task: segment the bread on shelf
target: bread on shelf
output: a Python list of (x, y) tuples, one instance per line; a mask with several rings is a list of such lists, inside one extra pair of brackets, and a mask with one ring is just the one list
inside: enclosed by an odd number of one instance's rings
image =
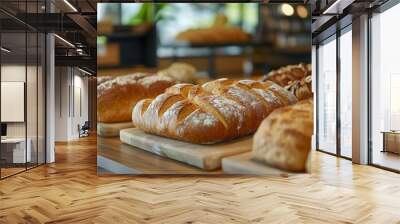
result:
[(277, 70), (274, 70), (265, 75), (262, 81), (266, 81), (267, 80), (272, 81), (283, 87), (287, 86), (290, 82), (298, 80), (300, 80), (305, 77), (311, 75), (311, 65), (309, 64), (305, 64), (301, 63), (296, 65), (291, 65), (285, 66)]
[(253, 141), (253, 146), (252, 155), (253, 159), (274, 167), (290, 171), (298, 172), (305, 171), (307, 167), (307, 162), (311, 148), (311, 139), (313, 132), (313, 102), (311, 98), (301, 101), (296, 104), (278, 109), (271, 113), (261, 124), (254, 136)]
[(299, 100), (307, 99), (313, 96), (312, 89), (312, 80), (311, 75), (305, 77), (300, 80), (291, 81), (285, 88), (295, 95), (298, 99)]
[(97, 86), (97, 116), (98, 122), (109, 123), (124, 122), (131, 121), (132, 111), (133, 107), (139, 100), (147, 98), (152, 98), (164, 92), (165, 89), (175, 84), (175, 82), (169, 78), (155, 75), (151, 75), (140, 73), (137, 73), (128, 75), (120, 76), (104, 82)]
[(144, 99), (137, 103), (132, 112), (132, 119), (135, 126), (149, 133), (194, 143), (203, 144), (210, 144), (228, 140), (254, 133), (263, 119), (276, 108), (290, 105), (297, 102), (296, 97), (288, 91), (272, 82), (262, 82), (250, 80), (246, 80), (236, 81), (228, 79), (218, 79), (201, 85), (183, 84), (177, 84), (167, 89), (166, 92), (152, 99)]
[(178, 63), (173, 63), (172, 65), (165, 69), (161, 70), (157, 73), (158, 75), (168, 77), (174, 80), (178, 83), (187, 83), (196, 84), (197, 82), (195, 75), (197, 71), (194, 67), (189, 64), (185, 63), (177, 62)]
[(250, 35), (242, 30), (241, 28), (232, 26), (212, 26), (214, 27), (206, 28), (190, 29), (180, 33), (176, 36), (176, 40), (181, 41), (188, 42), (194, 44), (214, 44), (233, 43), (246, 42), (250, 40)]

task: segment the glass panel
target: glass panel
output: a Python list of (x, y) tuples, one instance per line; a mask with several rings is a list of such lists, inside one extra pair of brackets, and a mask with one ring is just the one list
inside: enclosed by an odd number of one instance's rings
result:
[(392, 27), (397, 27), (397, 24), (400, 19), (400, 5), (397, 5), (392, 8), (380, 14), (374, 15), (371, 20), (372, 30), (372, 56), (372, 74), (371, 81), (372, 94), (371, 101), (371, 112), (372, 156), (372, 163), (378, 165), (393, 169), (400, 170), (400, 119), (399, 101), (398, 97), (400, 94), (400, 68), (398, 58), (398, 53), (400, 49), (398, 42), (400, 38), (400, 33)]
[(5, 130), (1, 141), (2, 171), (2, 177), (8, 176), (25, 170), (25, 162), (30, 160), (30, 151), (26, 152), (26, 136), (25, 109), (26, 72), (26, 33), (1, 33), (1, 39), (2, 47), (7, 49), (7, 51), (1, 50), (2, 57), (1, 58), (1, 120)]
[(336, 39), (322, 45), (318, 49), (318, 116), (318, 148), (321, 150), (332, 153), (336, 153)]
[(352, 157), (352, 31), (347, 32), (340, 37), (340, 95), (340, 105), (341, 135), (340, 140), (341, 138), (341, 155), (350, 158)]

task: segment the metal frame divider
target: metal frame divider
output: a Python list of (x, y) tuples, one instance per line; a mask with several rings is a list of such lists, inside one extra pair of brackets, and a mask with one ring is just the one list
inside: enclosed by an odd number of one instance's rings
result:
[(340, 42), (341, 30), (337, 29), (336, 34), (336, 155), (340, 157), (341, 155), (341, 122), (340, 105), (341, 101), (340, 86), (341, 77), (340, 52)]

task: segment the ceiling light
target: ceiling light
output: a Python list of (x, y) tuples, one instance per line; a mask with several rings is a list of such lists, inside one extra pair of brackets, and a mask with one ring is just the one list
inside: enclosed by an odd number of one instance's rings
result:
[(297, 6), (296, 10), (299, 17), (302, 18), (307, 18), (309, 13), (308, 14), (308, 10), (305, 6), (301, 5), (298, 5), (300, 6)]
[(65, 4), (67, 4), (74, 12), (78, 12), (78, 10), (67, 0), (63, 0)]
[(69, 46), (73, 48), (75, 48), (75, 45), (74, 45), (70, 42), (60, 36), (56, 34), (53, 35), (58, 38), (60, 40)]
[(3, 51), (7, 53), (10, 53), (12, 51), (4, 47), (1, 47), (1, 49), (0, 47), (1, 51)]
[(292, 16), (294, 13), (294, 9), (292, 5), (285, 3), (281, 5), (281, 10), (284, 15), (288, 16)]
[(93, 75), (93, 74), (85, 70), (78, 67), (78, 71), (79, 70), (84, 73), (90, 76)]

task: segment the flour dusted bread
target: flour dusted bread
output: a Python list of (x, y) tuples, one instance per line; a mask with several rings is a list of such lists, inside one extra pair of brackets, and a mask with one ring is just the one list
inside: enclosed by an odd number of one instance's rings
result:
[(261, 82), (250, 80), (235, 81), (227, 79), (220, 79), (200, 85), (182, 84), (177, 84), (167, 89), (166, 92), (153, 99), (140, 100), (134, 108), (132, 114), (132, 119), (135, 126), (146, 132), (190, 142), (202, 144), (209, 144), (223, 141), (247, 135), (253, 133), (257, 128), (262, 120), (275, 109), (281, 107), (289, 105), (297, 102), (297, 98), (288, 91), (272, 82)]
[(97, 85), (99, 85), (105, 82), (113, 79), (113, 77), (111, 76), (101, 76), (97, 77)]
[(271, 113), (261, 124), (253, 138), (253, 146), (252, 157), (256, 160), (281, 169), (298, 172), (306, 170), (308, 156), (311, 149), (311, 138), (313, 131), (313, 106), (312, 99), (310, 98), (296, 104), (278, 109)]
[(155, 75), (150, 75), (139, 73), (121, 76), (104, 82), (97, 87), (98, 94), (97, 97), (97, 116), (98, 122), (108, 123), (123, 122), (131, 121), (132, 111), (133, 107), (138, 101), (142, 99), (155, 97), (165, 91), (165, 89), (176, 83), (167, 77), (162, 77)]

